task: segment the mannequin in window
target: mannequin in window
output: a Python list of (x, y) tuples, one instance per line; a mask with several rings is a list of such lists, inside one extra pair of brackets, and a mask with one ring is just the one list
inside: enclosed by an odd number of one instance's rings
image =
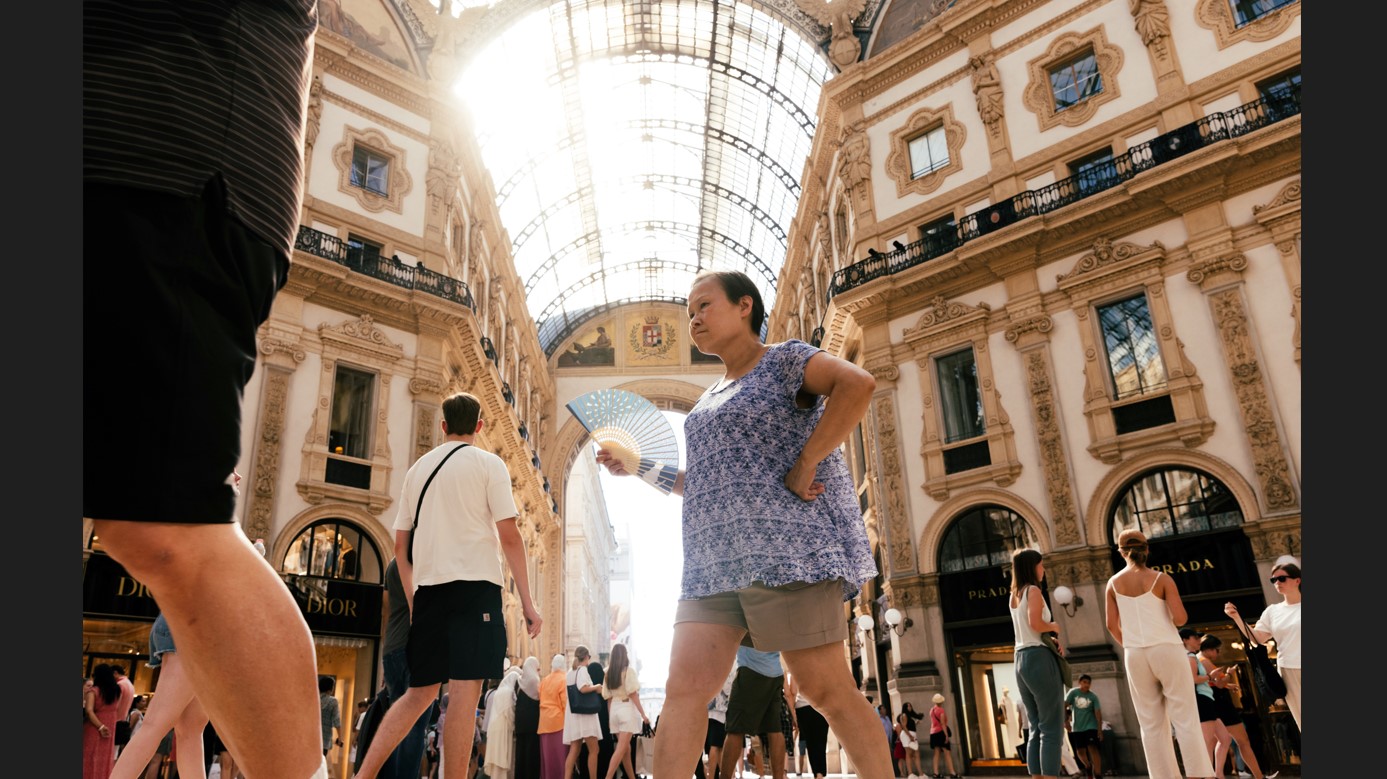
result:
[(999, 717), (1004, 735), (999, 751), (1004, 758), (1008, 757), (1015, 751), (1014, 747), (1020, 743), (1022, 739), (1021, 729), (1017, 717), (1017, 704), (1011, 696), (1009, 687), (1004, 687), (998, 707)]

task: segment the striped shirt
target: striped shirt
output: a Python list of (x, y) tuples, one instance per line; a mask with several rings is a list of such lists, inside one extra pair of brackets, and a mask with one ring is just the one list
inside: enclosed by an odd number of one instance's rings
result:
[(243, 0), (85, 0), (83, 36), (84, 180), (191, 196), (200, 193), (217, 172), (226, 180), (230, 211), (253, 232), (291, 257), (302, 198), (302, 144), (315, 31), (318, 23), (317, 0)]

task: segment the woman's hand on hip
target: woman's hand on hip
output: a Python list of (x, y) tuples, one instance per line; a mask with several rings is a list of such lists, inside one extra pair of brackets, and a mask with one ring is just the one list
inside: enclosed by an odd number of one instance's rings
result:
[(814, 480), (816, 468), (802, 465), (802, 461), (797, 461), (784, 478), (785, 487), (806, 502), (812, 501), (824, 493), (825, 487), (823, 483)]

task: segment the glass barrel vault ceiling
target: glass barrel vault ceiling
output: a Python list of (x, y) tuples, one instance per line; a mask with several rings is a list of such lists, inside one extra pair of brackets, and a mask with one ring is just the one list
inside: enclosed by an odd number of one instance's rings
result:
[(570, 0), (542, 7), (521, 18), (478, 49), (456, 86), (471, 115), (483, 159), (495, 183), (501, 219), (511, 238), (514, 258), (543, 347), (549, 355), (586, 321), (620, 305), (640, 301), (684, 301), (694, 273), (703, 268), (744, 270), (761, 288), (769, 311), (800, 189), (799, 177), (810, 149), (820, 88), (833, 71), (820, 49), (755, 4), (722, 0), (662, 0), (658, 2)]

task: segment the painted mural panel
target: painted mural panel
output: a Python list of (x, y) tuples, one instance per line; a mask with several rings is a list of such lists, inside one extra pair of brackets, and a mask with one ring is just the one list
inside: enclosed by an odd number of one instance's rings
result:
[(607, 366), (615, 366), (615, 345), (609, 333), (615, 329), (614, 321), (609, 320), (604, 323), (575, 337), (566, 350), (559, 355), (556, 367)]
[(362, 49), (406, 70), (412, 70), (407, 48), (404, 43), (407, 39), (399, 28), (395, 19), (379, 0), (321, 0), (319, 6), (320, 26), (329, 29), (350, 39)]

